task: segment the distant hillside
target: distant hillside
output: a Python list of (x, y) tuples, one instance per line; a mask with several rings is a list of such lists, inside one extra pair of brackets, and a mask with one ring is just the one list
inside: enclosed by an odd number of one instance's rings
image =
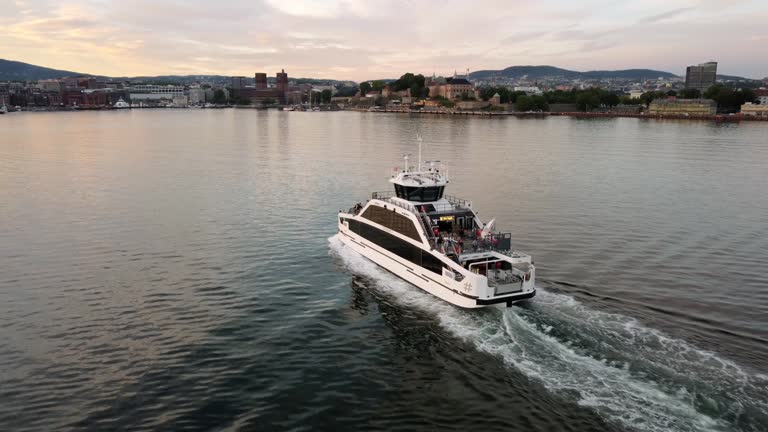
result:
[(52, 69), (11, 60), (0, 59), (0, 81), (25, 80), (33, 80), (50, 79), (71, 76), (78, 76), (83, 74), (75, 72), (69, 71)]
[(501, 77), (511, 79), (519, 79), (525, 77), (528, 79), (545, 79), (552, 78), (575, 79), (599, 79), (618, 78), (632, 80), (638, 80), (651, 79), (660, 77), (669, 78), (673, 78), (678, 76), (668, 72), (646, 69), (608, 70), (603, 70), (582, 72), (564, 69), (552, 66), (512, 66), (501, 70), (483, 70), (470, 73), (470, 78), (474, 80), (490, 79), (494, 77)]
[[(118, 81), (135, 81), (140, 80), (146, 82), (185, 84), (200, 81), (223, 84), (231, 83), (231, 77), (222, 75), (173, 75), (125, 77), (110, 77), (48, 68), (16, 61), (0, 59), (0, 81), (9, 81), (18, 80), (35, 81), (43, 79), (52, 79), (73, 76), (90, 76)], [(329, 79), (301, 78), (290, 77), (290, 80), (299, 83), (326, 84), (324, 83), (336, 84), (342, 81)], [(275, 76), (268, 77), (268, 82), (275, 82)], [(251, 74), (247, 79), (252, 82), (254, 78)]]
[(592, 71), (584, 72), (583, 75), (588, 78), (593, 79), (616, 78), (635, 80), (652, 79), (661, 77), (666, 78), (675, 78), (679, 76), (668, 72), (649, 69), (627, 69), (625, 70), (610, 70)]
[(755, 81), (754, 79), (737, 76), (725, 75), (718, 74), (717, 76), (717, 80), (720, 81)]

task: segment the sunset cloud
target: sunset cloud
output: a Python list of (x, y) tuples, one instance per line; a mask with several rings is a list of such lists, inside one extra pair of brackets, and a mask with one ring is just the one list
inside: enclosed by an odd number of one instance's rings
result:
[(0, 16), (4, 37), (0, 39), (0, 57), (68, 70), (102, 75), (121, 76), (187, 73), (251, 75), (255, 71), (274, 72), (284, 67), (292, 76), (327, 77), (356, 80), (381, 77), (396, 77), (407, 71), (446, 74), (455, 70), (501, 68), (516, 64), (549, 64), (578, 70), (649, 67), (683, 74), (685, 65), (716, 59), (723, 73), (759, 77), (768, 75), (768, 57), (764, 56), (764, 28), (768, 15), (768, 4), (762, 1), (713, 2), (708, 0), (599, 2), (590, 0), (577, 3), (561, 1), (528, 2), (515, 0), (439, 1), (394, 0), (376, 1), (352, 0), (288, 0), (216, 1), (137, 0), (129, 2), (24, 0), (16, 0), (3, 7)]

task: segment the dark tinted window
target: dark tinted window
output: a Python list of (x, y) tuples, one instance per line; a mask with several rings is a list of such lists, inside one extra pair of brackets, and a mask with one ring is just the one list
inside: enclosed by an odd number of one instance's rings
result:
[(433, 201), (437, 201), (440, 197), (440, 187), (431, 187), (429, 188), (423, 188), (423, 192), (422, 201), (429, 202)]
[(405, 216), (399, 214), (392, 209), (386, 209), (375, 205), (371, 205), (365, 210), (361, 216), (408, 237), (420, 242), (421, 238), (413, 221)]
[(395, 194), (396, 194), (398, 198), (408, 199), (408, 197), (405, 193), (405, 188), (402, 186), (396, 184), (395, 187)]
[(421, 266), (437, 274), (442, 274), (443, 263), (437, 258), (429, 252), (424, 250), (394, 236), (370, 225), (354, 220), (348, 220), (350, 229), (364, 238), (416, 265)]
[(423, 251), (422, 256), (422, 267), (423, 267), (435, 273), (442, 274), (443, 263), (431, 254)]
[(397, 185), (395, 185), (396, 193), (398, 197), (411, 201), (422, 202), (429, 202), (436, 201), (442, 198), (444, 189), (444, 186), (436, 187), (412, 187)]

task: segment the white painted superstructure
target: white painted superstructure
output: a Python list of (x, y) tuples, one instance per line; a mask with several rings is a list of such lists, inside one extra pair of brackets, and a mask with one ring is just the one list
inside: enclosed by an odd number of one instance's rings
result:
[(119, 100), (114, 104), (114, 108), (119, 109), (123, 109), (130, 108), (130, 104), (126, 103), (123, 98), (119, 98)]
[(493, 220), (485, 225), (479, 218), (471, 202), (443, 194), (449, 181), (438, 160), (422, 164), (420, 147), (418, 165), (412, 170), (406, 155), (404, 169), (395, 173), (389, 181), (394, 185), (395, 192), (374, 192), (367, 202), (359, 203), (347, 211), (340, 211), (338, 217), (339, 237), (346, 245), (385, 269), (418, 287), (450, 303), (466, 308), (476, 308), (498, 303), (510, 304), (535, 296), (535, 269), (530, 255), (511, 250), (511, 234), (493, 231)]

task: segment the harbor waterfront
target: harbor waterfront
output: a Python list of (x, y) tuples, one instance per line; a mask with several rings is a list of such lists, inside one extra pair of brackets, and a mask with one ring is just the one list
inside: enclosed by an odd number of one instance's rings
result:
[[(266, 430), (768, 431), (768, 193), (768, 128), (759, 122), (647, 121), (639, 118), (493, 117), (226, 109), (122, 110), (14, 113), (0, 117), (0, 263), (0, 430)], [(536, 267), (536, 298), (511, 308), (459, 309), (406, 283), (347, 248), (337, 237), (338, 212), (380, 190), (403, 153), (416, 153), (415, 136), (423, 136), (425, 159), (439, 156), (451, 179), (451, 195), (471, 197), (481, 219), (491, 216), (512, 235), (512, 247), (532, 253)]]
[[(700, 114), (696, 115), (684, 114), (662, 114), (603, 112), (526, 112), (508, 111), (502, 112), (484, 111), (434, 110), (394, 109), (385, 108), (376, 110), (354, 108), (347, 111), (382, 113), (441, 115), (473, 116), (488, 117), (498, 117), (511, 116), (523, 118), (554, 116), (562, 116), (582, 118), (631, 118), (665, 120), (683, 120), (725, 122), (768, 122), (768, 116), (760, 115), (761, 116), (738, 114)], [(176, 107), (169, 108), (165, 107), (133, 107), (129, 109), (148, 109), (152, 110), (181, 109), (224, 109), (229, 108), (255, 110), (286, 110), (281, 107), (250, 106), (219, 106), (182, 108)], [(75, 109), (35, 110), (32, 112), (85, 111), (108, 111), (120, 108), (83, 108)], [(342, 110), (325, 107), (322, 111), (329, 111), (336, 112)]]

